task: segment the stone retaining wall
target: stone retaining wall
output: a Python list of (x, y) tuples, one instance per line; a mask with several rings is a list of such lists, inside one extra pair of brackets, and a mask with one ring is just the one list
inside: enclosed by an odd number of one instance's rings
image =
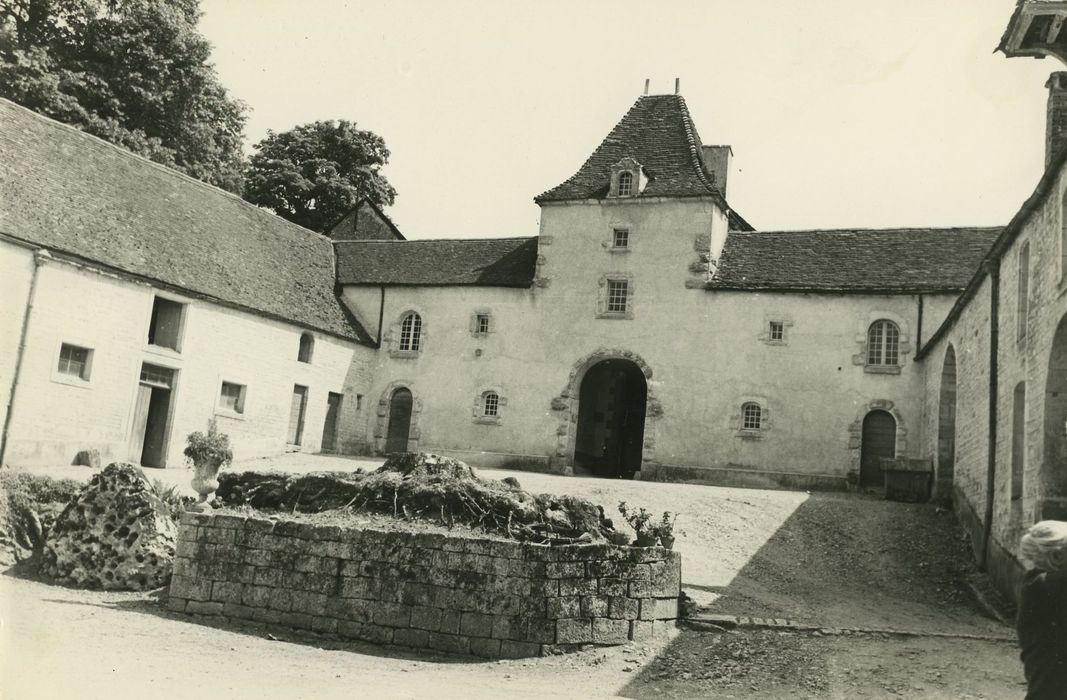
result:
[(461, 538), (435, 533), (390, 532), (226, 515), (185, 513), (180, 526), (168, 607), (179, 612), (315, 631), (358, 640), (494, 658), (535, 656), (588, 644), (613, 645), (648, 639), (666, 629), (678, 616), (681, 555), (659, 548), (637, 548), (604, 544), (549, 547), (498, 540)]

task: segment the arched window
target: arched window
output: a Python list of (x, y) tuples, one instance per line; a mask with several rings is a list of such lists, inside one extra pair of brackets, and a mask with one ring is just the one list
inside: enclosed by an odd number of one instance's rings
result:
[(308, 333), (305, 333), (300, 336), (298, 355), (298, 361), (305, 363), (311, 363), (314, 349), (314, 339), (312, 335)]
[(401, 324), (399, 346), (399, 350), (416, 352), (421, 349), (421, 338), (422, 324), (421, 317), (416, 312), (410, 312), (404, 316)]
[(618, 174), (618, 196), (630, 196), (633, 191), (633, 174), (627, 170)]
[(763, 411), (761, 406), (754, 402), (748, 402), (742, 405), (742, 430), (760, 430), (762, 426)]
[(872, 323), (868, 330), (867, 337), (867, 364), (879, 366), (899, 366), (900, 331), (896, 324), (886, 319), (881, 319)]
[(486, 417), (495, 417), (499, 415), (500, 398), (496, 392), (489, 391), (483, 394), (482, 399), (482, 415)]

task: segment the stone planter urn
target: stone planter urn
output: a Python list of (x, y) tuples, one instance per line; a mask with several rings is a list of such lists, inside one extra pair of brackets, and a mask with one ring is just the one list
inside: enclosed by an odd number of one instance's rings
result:
[(208, 502), (212, 495), (219, 487), (217, 476), (222, 464), (215, 461), (203, 461), (194, 465), (194, 475), (190, 485), (199, 495), (198, 503), (192, 505), (191, 510), (202, 512), (210, 511), (211, 507)]

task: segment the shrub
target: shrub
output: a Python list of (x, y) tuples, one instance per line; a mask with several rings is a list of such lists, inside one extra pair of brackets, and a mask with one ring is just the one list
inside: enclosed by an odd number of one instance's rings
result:
[(168, 514), (172, 520), (179, 523), (182, 513), (188, 508), (186, 507), (197, 500), (193, 496), (185, 496), (181, 494), (181, 488), (177, 485), (172, 485), (168, 486), (158, 479), (152, 480), (152, 487), (155, 494), (160, 498), (167, 510)]
[(216, 422), (211, 420), (207, 433), (196, 431), (187, 436), (187, 445), (184, 451), (185, 457), (195, 466), (203, 464), (216, 464), (221, 468), (231, 463), (233, 459), (229, 438), (226, 434), (218, 432)]

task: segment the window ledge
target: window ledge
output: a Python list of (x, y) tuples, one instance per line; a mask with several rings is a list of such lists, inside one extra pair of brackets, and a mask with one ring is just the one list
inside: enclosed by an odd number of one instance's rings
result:
[(239, 413), (223, 409), (216, 409), (214, 413), (215, 416), (232, 420), (237, 420), (242, 421), (246, 420), (244, 413)]
[(473, 422), (477, 424), (492, 425), (501, 425), (501, 418), (498, 416), (478, 416), (473, 419)]
[(612, 246), (607, 249), (611, 253), (630, 253), (632, 250), (632, 248), (628, 246), (624, 247), (618, 247)]
[(760, 429), (740, 429), (735, 432), (735, 436), (745, 440), (761, 440), (764, 436), (764, 430)]
[(600, 312), (596, 315), (598, 319), (613, 320), (632, 320), (634, 316), (632, 311), (628, 311), (624, 312)]
[(82, 389), (92, 389), (91, 381), (68, 375), (56, 373), (49, 379), (55, 383)]
[(398, 350), (394, 349), (389, 351), (390, 358), (399, 359), (416, 359), (420, 356), (421, 352), (420, 350)]
[(776, 340), (764, 339), (762, 342), (767, 345), (772, 346), (787, 346), (788, 342), (785, 340)]
[(902, 368), (900, 365), (864, 365), (864, 373), (890, 375), (897, 375), (901, 374)]
[(163, 346), (149, 344), (144, 345), (144, 351), (150, 353), (176, 360), (181, 360), (182, 358), (180, 351)]

